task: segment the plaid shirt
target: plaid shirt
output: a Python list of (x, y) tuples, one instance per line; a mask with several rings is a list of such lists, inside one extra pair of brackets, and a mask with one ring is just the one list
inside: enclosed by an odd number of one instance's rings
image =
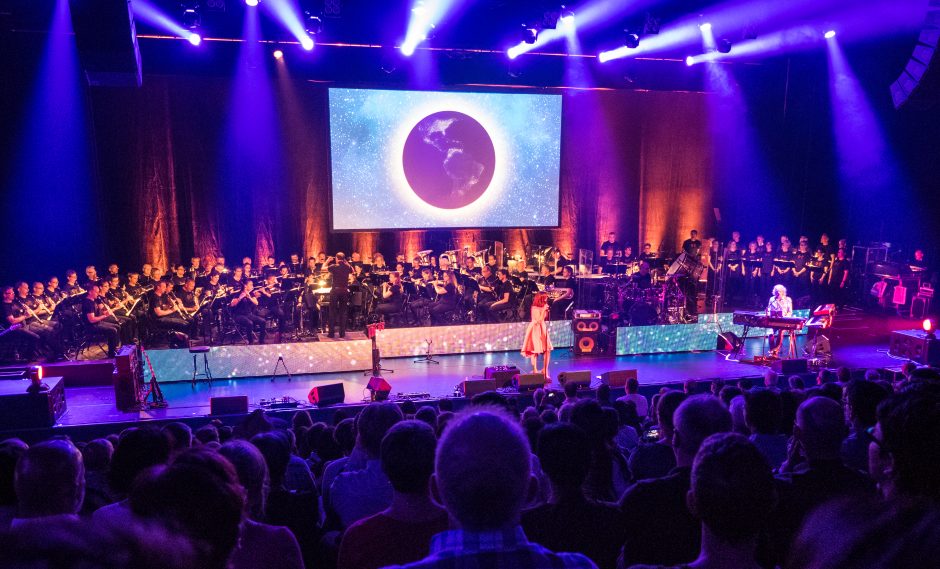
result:
[(521, 527), (517, 526), (511, 529), (479, 532), (474, 532), (463, 530), (451, 530), (437, 534), (432, 538), (429, 556), (422, 560), (405, 566), (401, 569), (475, 569), (479, 568), (494, 569), (597, 569), (594, 563), (581, 554), (571, 553), (554, 553), (537, 544), (528, 541)]

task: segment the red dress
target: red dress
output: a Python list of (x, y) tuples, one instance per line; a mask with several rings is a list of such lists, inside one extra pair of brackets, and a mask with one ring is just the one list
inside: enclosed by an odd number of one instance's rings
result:
[(526, 357), (531, 357), (538, 354), (542, 354), (552, 350), (552, 346), (550, 341), (546, 319), (549, 313), (549, 306), (538, 307), (534, 306), (531, 309), (531, 321), (526, 329), (521, 354)]

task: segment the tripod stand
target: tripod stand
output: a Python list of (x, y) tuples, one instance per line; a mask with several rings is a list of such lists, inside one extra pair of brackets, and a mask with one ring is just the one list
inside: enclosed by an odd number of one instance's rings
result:
[(433, 342), (429, 339), (426, 339), (427, 347), (426, 353), (423, 357), (413, 360), (413, 364), (414, 363), (440, 364), (440, 362), (434, 359), (432, 354), (431, 347)]
[[(158, 408), (164, 408), (168, 406), (158, 382), (149, 357), (146, 352), (138, 342), (137, 347), (139, 351), (138, 364), (140, 377), (143, 377), (143, 360), (145, 359), (151, 375), (148, 385), (143, 390), (142, 397), (139, 398), (141, 408), (145, 409)], [(148, 404), (147, 400), (152, 397), (153, 402)]]
[(279, 366), (283, 365), (284, 370), (290, 383), (292, 381), (292, 377), (290, 372), (283, 357), (279, 355), (271, 378), (271, 382), (274, 382), (276, 379)]

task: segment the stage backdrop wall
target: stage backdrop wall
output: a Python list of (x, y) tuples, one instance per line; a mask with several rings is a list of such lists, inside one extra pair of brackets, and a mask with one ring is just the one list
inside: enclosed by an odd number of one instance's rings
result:
[[(388, 256), (400, 251), (410, 254), (425, 248), (446, 249), (452, 240), (503, 240), (512, 254), (529, 244), (558, 243), (566, 255), (576, 253), (576, 244), (596, 248), (610, 230), (617, 231), (619, 240), (634, 244), (650, 241), (655, 249), (675, 250), (692, 225), (708, 233), (707, 213), (713, 197), (710, 143), (707, 136), (706, 96), (694, 93), (596, 91), (565, 94), (563, 104), (561, 183), (561, 228), (552, 230), (433, 231), (330, 233), (328, 216), (329, 156), (327, 90), (319, 85), (292, 81), (284, 75), (269, 80), (270, 97), (252, 103), (270, 108), (253, 108), (237, 98), (245, 93), (231, 78), (146, 76), (140, 89), (92, 89), (89, 104), (105, 242), (99, 249), (70, 251), (75, 268), (116, 261), (126, 270), (147, 261), (164, 266), (198, 255), (223, 253), (230, 265), (247, 255), (256, 260), (271, 250), (281, 259), (295, 251), (308, 256), (322, 251), (357, 250), (367, 256), (377, 250)], [(68, 267), (37, 267), (37, 278)], [(245, 121), (253, 121), (254, 130), (246, 135)]]

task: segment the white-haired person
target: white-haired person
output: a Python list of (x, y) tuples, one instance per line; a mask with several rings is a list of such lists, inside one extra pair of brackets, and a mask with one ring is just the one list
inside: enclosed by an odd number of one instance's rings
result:
[[(767, 316), (772, 317), (791, 317), (793, 314), (793, 305), (792, 300), (787, 294), (787, 290), (785, 286), (781, 284), (777, 284), (772, 288), (773, 295), (770, 299), (767, 306)], [(786, 333), (789, 337), (791, 354), (795, 352), (795, 331), (777, 330), (772, 330), (769, 340), (770, 350), (770, 356), (777, 356)]]

